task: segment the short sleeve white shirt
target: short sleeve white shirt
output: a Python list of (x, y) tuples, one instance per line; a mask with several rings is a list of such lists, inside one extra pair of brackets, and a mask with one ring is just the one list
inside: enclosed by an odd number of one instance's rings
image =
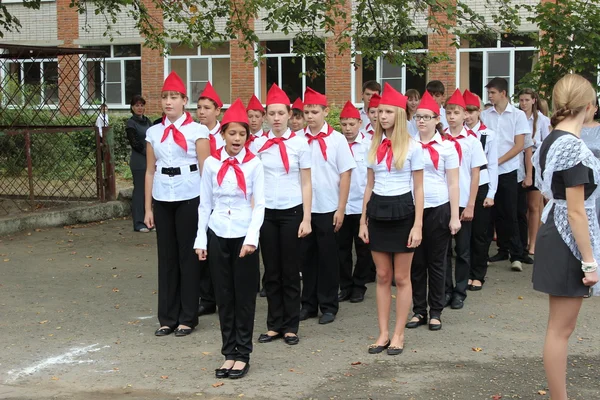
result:
[(350, 190), (345, 214), (348, 215), (362, 213), (364, 195), (367, 181), (367, 160), (371, 142), (370, 138), (360, 132), (353, 143), (348, 143), (351, 149), (352, 154), (357, 166), (352, 172)]
[(462, 157), (459, 169), (459, 182), (460, 192), (459, 207), (467, 207), (470, 195), (471, 175), (472, 169), (486, 165), (487, 161), (480, 140), (471, 135), (468, 135), (464, 126), (460, 134), (456, 136), (461, 147)]
[(424, 172), (424, 182), (423, 186), (424, 190), (424, 208), (433, 208), (449, 202), (449, 193), (448, 189), (446, 171), (453, 169), (459, 168), (459, 163), (458, 154), (452, 142), (444, 141), (439, 133), (435, 133), (432, 139), (427, 142), (423, 142), (418, 134), (417, 140), (421, 146), (433, 142), (432, 148), (438, 155), (438, 164), (436, 168), (433, 162), (429, 148), (423, 148)]
[(405, 161), (400, 170), (396, 169), (395, 163), (395, 159), (392, 159), (391, 170), (388, 170), (385, 158), (378, 164), (376, 159), (374, 163), (368, 162), (367, 167), (373, 170), (374, 174), (374, 185), (373, 192), (381, 196), (398, 196), (412, 191), (413, 187), (412, 175), (413, 171), (424, 169), (424, 160), (421, 145), (411, 138), (409, 142), (409, 147)]
[[(175, 142), (171, 133), (162, 141), (165, 129), (169, 127), (172, 123), (167, 119), (162, 123), (151, 126), (146, 133), (146, 141), (152, 146), (156, 159), (156, 170), (153, 181), (152, 195), (155, 200), (169, 202), (187, 200), (197, 197), (200, 193), (200, 170), (191, 171), (189, 166), (198, 164), (196, 149), (196, 141), (200, 139), (207, 139), (209, 134), (208, 129), (204, 126), (195, 122), (183, 125), (187, 114), (185, 114), (172, 124), (185, 136), (187, 147), (187, 152)], [(162, 173), (162, 168), (173, 168), (180, 167), (181, 175), (170, 176)]]
[[(517, 182), (521, 182), (526, 178), (525, 156), (524, 151), (519, 154), (519, 167), (517, 173)], [(524, 140), (524, 150), (532, 147), (534, 152), (535, 150), (534, 141), (531, 133), (526, 133)], [(530, 123), (528, 120), (530, 127), (530, 132), (532, 132), (532, 119)]]
[(271, 209), (283, 210), (292, 208), (302, 204), (302, 196), (301, 169), (311, 169), (312, 156), (308, 145), (304, 137), (293, 133), (288, 129), (281, 137), (285, 139), (284, 144), (285, 145), (289, 164), (289, 172), (287, 172), (283, 163), (279, 145), (274, 144), (267, 149), (259, 151), (267, 142), (270, 139), (276, 138), (273, 132), (269, 131), (267, 137), (259, 137), (251, 144), (251, 151), (258, 156), (263, 164), (265, 177), (265, 181), (269, 184), (269, 189), (265, 193), (265, 200), (266, 208)]
[[(327, 161), (323, 155), (319, 143), (315, 139), (309, 146), (311, 151), (312, 163), (311, 171), (312, 191), (312, 213), (328, 213), (338, 210), (340, 175), (345, 172), (356, 168), (356, 162), (355, 162), (345, 137), (339, 132), (333, 130), (331, 134), (324, 138), (326, 147)], [(319, 132), (326, 133), (329, 131), (329, 126), (326, 122)], [(304, 134), (314, 136), (307, 127)]]
[(222, 238), (238, 238), (245, 237), (244, 245), (252, 245), (258, 247), (259, 239), (259, 234), (264, 218), (265, 207), (263, 166), (257, 156), (243, 163), (247, 151), (243, 148), (236, 157), (243, 173), (246, 185), (246, 196), (239, 187), (234, 169), (229, 167), (220, 186), (217, 181), (217, 176), (224, 162), (230, 157), (224, 148), (217, 153), (219, 160), (213, 156), (206, 159), (202, 176), (202, 182), (197, 234), (194, 244), (195, 249), (207, 249), (207, 228), (211, 229), (216, 235)]
[[(495, 107), (490, 108), (481, 113), (481, 118), (485, 124), (487, 126), (496, 133), (498, 152), (498, 156), (501, 157), (512, 149), (515, 143), (515, 136), (531, 133), (525, 113), (508, 103), (504, 112), (500, 114), (496, 111)], [(518, 155), (498, 166), (498, 174), (501, 175), (515, 171), (519, 168), (519, 158)]]
[(472, 131), (477, 135), (478, 140), (482, 141), (482, 137), (485, 136), (486, 140), (484, 151), (487, 161), (487, 168), (480, 171), (480, 180), (479, 185), (489, 184), (487, 198), (494, 199), (498, 185), (498, 154), (497, 141), (495, 132), (488, 128), (480, 121), (473, 127)]

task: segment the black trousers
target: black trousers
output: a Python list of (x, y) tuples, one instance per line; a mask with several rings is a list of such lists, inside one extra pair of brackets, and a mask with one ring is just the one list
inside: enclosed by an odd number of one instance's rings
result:
[[(453, 279), (452, 256), (452, 238), (449, 239), (449, 245), (447, 253), (446, 276), (445, 284), (446, 288), (446, 294), (454, 296), (458, 296), (464, 300), (467, 296), (468, 280), (470, 272), (471, 239), (472, 221), (461, 221), (461, 228), (454, 238), (455, 245), (454, 249), (456, 256), (454, 270), (454, 282)], [(459, 213), (463, 212), (464, 208), (460, 208)]]
[[(371, 273), (374, 263), (368, 245), (363, 242), (358, 235), (359, 231), (361, 214), (345, 215), (343, 224), (337, 236), (339, 247), (340, 283), (340, 290), (364, 294), (367, 290), (366, 285), (370, 280)], [(357, 260), (353, 270), (353, 255), (352, 253), (353, 243), (355, 248)]]
[(138, 231), (143, 228), (147, 228), (144, 222), (145, 212), (145, 201), (144, 197), (145, 185), (145, 179), (146, 169), (132, 169), (133, 183), (133, 189), (131, 203), (131, 211), (134, 230)]
[[(430, 317), (440, 317), (444, 306), (446, 263), (446, 256), (451, 236), (449, 227), (450, 215), (450, 204), (446, 203), (437, 207), (424, 209), (423, 220), (422, 243), (416, 250), (412, 261), (411, 272), (411, 280), (413, 291), (413, 313), (427, 317), (427, 306), (429, 303)], [(426, 292), (429, 287), (429, 293)]]
[(521, 244), (523, 251), (523, 256), (525, 253), (525, 249), (529, 248), (528, 247), (528, 221), (527, 214), (528, 210), (527, 193), (530, 191), (526, 188), (522, 188), (522, 182), (518, 184), (517, 212), (518, 233), (517, 237), (513, 240), (519, 240)]
[(198, 324), (197, 311), (199, 292), (199, 261), (193, 247), (197, 231), (199, 197), (189, 200), (173, 202), (154, 201), (153, 206), (157, 237), (158, 257), (158, 318), (161, 326), (168, 326), (175, 329), (179, 324), (194, 327)]
[(489, 247), (490, 242), (488, 238), (491, 215), (491, 208), (487, 208), (483, 207), (483, 203), (487, 195), (489, 188), (489, 184), (484, 184), (479, 187), (476, 199), (474, 213), (474, 217), (471, 223), (471, 266), (469, 279), (484, 282), (487, 271), (487, 267)]
[(339, 275), (338, 246), (333, 224), (334, 211), (329, 213), (312, 213), (311, 217), (312, 233), (306, 237), (302, 239), (303, 273), (302, 308), (310, 312), (316, 312), (320, 309), (322, 313), (337, 313), (339, 306), (338, 299)]
[(260, 243), (264, 266), (263, 283), (267, 296), (268, 307), (267, 322), (267, 329), (276, 332), (297, 334), (299, 323), (299, 315), (301, 303), (300, 294), (300, 278), (299, 274), (300, 260), (300, 240), (298, 236), (298, 230), (303, 217), (303, 211), (302, 204), (292, 208), (283, 210), (266, 209), (264, 221), (260, 233)]
[(245, 237), (229, 239), (219, 237), (211, 230), (208, 245), (208, 260), (214, 281), (222, 338), (222, 354), (229, 360), (248, 362), (252, 351), (252, 340), (254, 324), (256, 300), (256, 287), (258, 283), (259, 255), (258, 250), (252, 254), (241, 258), (239, 256)]
[(519, 238), (518, 233), (517, 212), (518, 192), (517, 171), (504, 174), (498, 176), (498, 189), (495, 198), (495, 204), (492, 210), (492, 217), (496, 229), (497, 239), (497, 243), (500, 254), (510, 254), (510, 261), (522, 260), (523, 248), (520, 240), (514, 240)]

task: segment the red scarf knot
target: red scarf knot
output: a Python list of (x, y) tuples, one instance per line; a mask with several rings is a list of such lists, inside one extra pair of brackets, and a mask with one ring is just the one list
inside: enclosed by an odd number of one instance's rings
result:
[(289, 173), (289, 160), (286, 147), (284, 141), (295, 136), (292, 132), (289, 137), (290, 138), (278, 137), (267, 140), (265, 144), (257, 152), (262, 152), (274, 145), (278, 145), (281, 157), (286, 173)]
[[(169, 133), (172, 133), (174, 142), (182, 148), (187, 153), (187, 142), (183, 133), (176, 128), (174, 124), (171, 123), (164, 131), (163, 135), (161, 139), (161, 143), (165, 141), (169, 135)], [(184, 121), (181, 126), (184, 126), (192, 122), (193, 122), (193, 117), (192, 119), (190, 112), (185, 112), (186, 117)], [(166, 116), (163, 119), (163, 126), (167, 121)]]
[[(218, 172), (217, 177), (217, 182), (220, 187), (226, 174), (231, 166), (234, 170), (238, 186), (238, 187), (243, 193), (246, 198), (246, 182), (244, 174), (240, 167), (240, 164), (237, 158), (233, 157), (229, 157), (229, 158), (222, 162), (222, 165)], [(247, 151), (242, 163), (245, 163), (251, 160), (255, 156), (251, 152)], [(220, 159), (221, 153), (223, 150), (221, 147), (220, 151), (216, 153), (216, 158)]]
[(461, 137), (456, 138), (454, 137), (449, 133), (446, 135), (444, 135), (443, 139), (446, 140), (452, 141), (453, 142), (459, 157), (459, 165), (462, 161), (462, 148), (458, 140)]
[(427, 149), (429, 153), (431, 159), (436, 170), (438, 169), (439, 161), (439, 153), (433, 146), (435, 142), (434, 140), (426, 144), (425, 143), (421, 143), (423, 149)]
[(328, 137), (334, 130), (331, 126), (328, 126), (328, 131), (327, 133), (321, 132), (317, 135), (314, 136), (308, 133), (308, 128), (305, 129), (305, 136), (306, 136), (308, 140), (308, 144), (311, 145), (314, 140), (318, 141), (321, 151), (325, 161), (327, 161), (327, 151), (326, 153), (327, 147), (324, 138)]
[(388, 138), (385, 138), (379, 146), (377, 150), (377, 163), (379, 164), (386, 157), (386, 164), (389, 172), (391, 168), (393, 156), (392, 143)]

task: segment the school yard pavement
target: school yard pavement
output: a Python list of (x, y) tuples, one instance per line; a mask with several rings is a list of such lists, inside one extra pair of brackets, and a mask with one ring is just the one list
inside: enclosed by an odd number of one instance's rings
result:
[[(191, 336), (156, 338), (157, 273), (155, 234), (132, 233), (130, 220), (116, 219), (101, 223), (25, 232), (0, 238), (0, 399), (118, 400), (133, 399), (408, 399), (422, 400), (453, 399), (548, 399), (541, 357), (547, 314), (547, 298), (531, 289), (531, 265), (523, 273), (511, 272), (507, 262), (492, 265), (483, 292), (470, 292), (463, 310), (446, 310), (443, 315), (443, 331), (431, 332), (424, 327), (406, 332), (405, 352), (401, 356), (367, 355), (367, 347), (377, 335), (375, 287), (370, 283), (365, 302), (358, 304), (342, 303), (336, 322), (320, 326), (315, 318), (301, 323), (299, 346), (288, 346), (281, 341), (265, 344), (255, 343), (249, 376), (239, 381), (214, 379), (214, 370), (222, 363), (217, 315), (201, 317), (199, 328)], [(598, 299), (587, 299), (584, 303), (577, 328), (570, 342), (569, 377), (571, 399), (600, 399), (600, 317)], [(266, 299), (258, 298), (254, 338), (265, 329)]]

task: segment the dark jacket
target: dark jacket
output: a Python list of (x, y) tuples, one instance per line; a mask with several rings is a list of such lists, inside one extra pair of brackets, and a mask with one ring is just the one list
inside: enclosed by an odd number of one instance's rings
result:
[(132, 149), (130, 161), (130, 168), (133, 170), (146, 170), (146, 131), (153, 123), (145, 116), (140, 117), (133, 115), (127, 122), (126, 131), (127, 137)]

